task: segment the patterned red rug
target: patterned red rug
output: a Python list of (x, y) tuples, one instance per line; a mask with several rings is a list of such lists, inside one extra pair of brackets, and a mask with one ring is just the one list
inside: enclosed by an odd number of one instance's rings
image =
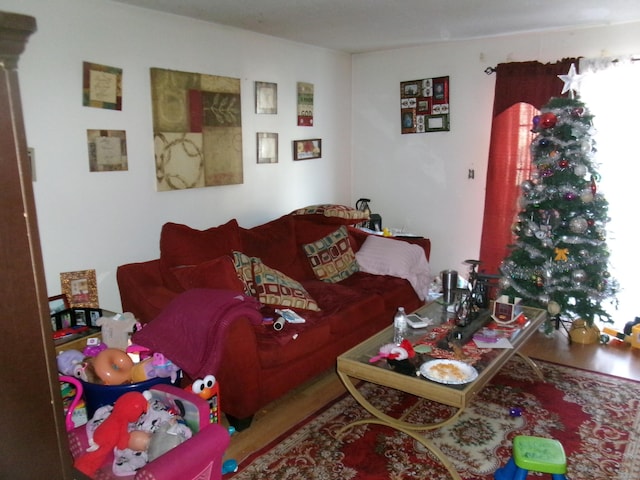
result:
[[(540, 383), (521, 359), (515, 358), (480, 393), (456, 421), (446, 427), (427, 434), (451, 460), (464, 480), (493, 480), (493, 472), (511, 456), (511, 441), (515, 435), (531, 435), (555, 438), (561, 441), (568, 458), (568, 478), (572, 480), (630, 480), (640, 478), (640, 383), (538, 361), (547, 381)], [(301, 423), (263, 449), (242, 462), (238, 473), (224, 477), (236, 480), (263, 479), (381, 480), (420, 479), (442, 480), (452, 478), (434, 457), (408, 436), (389, 428), (370, 424), (353, 427), (340, 436), (335, 433), (344, 425), (370, 415), (346, 393), (337, 400)], [(374, 399), (377, 407), (395, 417), (405, 414), (410, 422), (425, 423), (451, 415), (451, 408), (369, 383), (363, 383), (359, 388), (367, 398)]]

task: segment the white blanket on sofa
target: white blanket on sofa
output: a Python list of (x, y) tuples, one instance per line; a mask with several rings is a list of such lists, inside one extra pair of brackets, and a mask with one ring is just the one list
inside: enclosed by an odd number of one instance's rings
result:
[(356, 259), (361, 271), (368, 273), (393, 276), (403, 278), (409, 281), (420, 299), (424, 301), (428, 296), (432, 278), (430, 267), (425, 255), (424, 249), (420, 246), (396, 239), (376, 236), (371, 235), (367, 238), (360, 249), (356, 253)]

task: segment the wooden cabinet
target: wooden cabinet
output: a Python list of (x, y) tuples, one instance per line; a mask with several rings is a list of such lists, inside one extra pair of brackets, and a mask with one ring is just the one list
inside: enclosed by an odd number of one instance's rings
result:
[(2, 344), (0, 351), (0, 404), (2, 408), (0, 415), (0, 478), (23, 479), (74, 479), (67, 442), (49, 318), (48, 303), (31, 177), (28, 159), (18, 80), (18, 62), (30, 35), (36, 31), (36, 20), (32, 17), (0, 11), (0, 226), (0, 292)]

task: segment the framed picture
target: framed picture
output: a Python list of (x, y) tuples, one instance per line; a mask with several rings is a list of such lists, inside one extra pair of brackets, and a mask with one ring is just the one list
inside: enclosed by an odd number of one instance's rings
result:
[(124, 171), (128, 170), (128, 166), (126, 142), (126, 132), (119, 130), (87, 130), (87, 137), (89, 157), (89, 166), (91, 172), (113, 171)]
[(255, 110), (256, 114), (277, 114), (277, 84), (274, 83), (255, 81)]
[(321, 149), (322, 139), (309, 139), (307, 140), (293, 140), (293, 156), (294, 160), (305, 160), (310, 159), (321, 158)]
[(50, 315), (53, 315), (62, 311), (70, 308), (69, 302), (67, 296), (63, 294), (55, 296), (48, 298), (49, 307), (50, 311)]
[(99, 308), (98, 299), (96, 276), (95, 270), (83, 270), (85, 271), (65, 272), (60, 274), (62, 291), (68, 298), (70, 307), (85, 308)]
[(256, 134), (257, 136), (257, 164), (270, 163), (278, 163), (278, 133), (272, 133), (260, 132)]
[(122, 110), (122, 69), (88, 62), (83, 62), (83, 105), (91, 107), (115, 110)]
[(401, 134), (424, 133), (442, 131), (449, 131), (450, 126), (449, 107), (450, 100), (449, 91), (449, 77), (445, 76), (400, 82)]

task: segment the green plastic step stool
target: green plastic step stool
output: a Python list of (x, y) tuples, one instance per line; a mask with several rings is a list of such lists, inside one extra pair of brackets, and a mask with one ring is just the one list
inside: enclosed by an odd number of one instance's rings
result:
[(494, 480), (525, 480), (530, 470), (534, 472), (551, 474), (554, 480), (566, 480), (566, 456), (562, 445), (558, 440), (539, 437), (529, 436), (516, 436), (513, 441), (513, 449), (512, 456), (508, 463), (503, 467), (497, 470), (494, 475)]

